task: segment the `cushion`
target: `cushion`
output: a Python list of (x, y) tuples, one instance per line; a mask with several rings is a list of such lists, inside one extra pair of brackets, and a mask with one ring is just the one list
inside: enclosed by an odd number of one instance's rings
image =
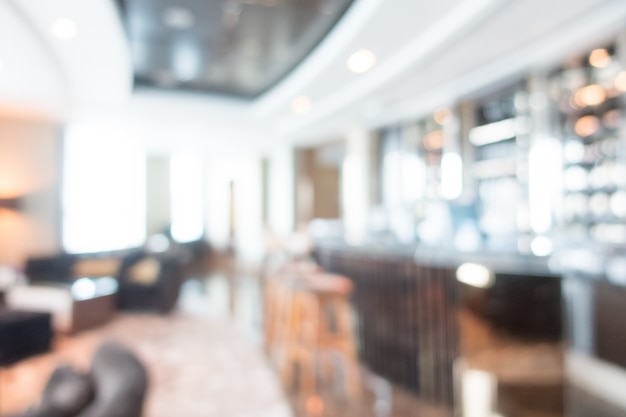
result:
[(72, 269), (72, 274), (74, 278), (87, 277), (94, 277), (117, 276), (120, 268), (121, 260), (115, 257), (108, 258), (86, 258), (77, 260)]
[(151, 257), (147, 257), (137, 262), (128, 269), (128, 282), (139, 285), (150, 286), (155, 284), (159, 277), (161, 270), (161, 264), (158, 259)]
[(52, 314), (53, 318), (53, 326), (56, 331), (66, 332), (71, 329), (72, 319), (72, 311), (73, 299), (69, 287), (36, 285), (29, 286), (13, 286), (6, 292), (5, 301), (9, 309), (36, 312), (47, 312)]

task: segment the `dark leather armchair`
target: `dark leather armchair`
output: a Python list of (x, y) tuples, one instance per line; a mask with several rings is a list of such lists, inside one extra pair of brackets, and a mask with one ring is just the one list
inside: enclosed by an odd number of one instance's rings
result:
[(151, 254), (139, 252), (126, 256), (123, 260), (119, 276), (118, 305), (120, 309), (133, 310), (143, 310), (156, 311), (164, 314), (169, 312), (177, 302), (183, 278), (183, 266), (178, 257), (165, 254)]
[(73, 266), (77, 259), (77, 255), (65, 254), (54, 256), (28, 259), (25, 265), (24, 273), (32, 283), (43, 282), (49, 282), (66, 283), (71, 279)]
[(54, 371), (45, 388), (40, 402), (36, 407), (14, 417), (138, 417), (142, 415), (148, 383), (148, 375), (145, 367), (133, 353), (124, 347), (113, 343), (104, 343), (95, 353), (89, 373), (82, 373), (67, 365), (61, 366)]

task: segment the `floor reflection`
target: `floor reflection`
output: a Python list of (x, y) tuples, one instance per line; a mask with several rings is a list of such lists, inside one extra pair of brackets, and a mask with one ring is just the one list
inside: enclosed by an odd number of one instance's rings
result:
[[(614, 417), (626, 415), (623, 411), (577, 388), (566, 385), (564, 374), (564, 345), (562, 341), (521, 338), (496, 328), (470, 311), (462, 308), (459, 312), (460, 349), (461, 355), (455, 366), (456, 396), (456, 411), (421, 401), (419, 396), (362, 368), (364, 395), (358, 400), (348, 399), (332, 384), (322, 387), (319, 395), (303, 398), (293, 391), (287, 395), (296, 417), (411, 417), (415, 416), (444, 417), (458, 416), (463, 417)], [(262, 301), (260, 280), (252, 276), (231, 276), (216, 274), (205, 279), (188, 281), (183, 291), (180, 308), (210, 316), (229, 317), (245, 335), (255, 342), (262, 343)]]
[(566, 390), (567, 417), (622, 417), (626, 415), (626, 411), (620, 408), (594, 396), (581, 389), (569, 385)]
[(564, 397), (564, 347), (562, 342), (546, 340), (541, 338), (535, 339), (523, 338), (497, 328), (468, 310), (460, 309), (459, 314), (460, 344), (461, 357), (458, 362), (457, 373), (460, 395), (458, 399), (458, 407), (464, 417), (524, 417), (528, 416), (561, 417), (565, 416)]

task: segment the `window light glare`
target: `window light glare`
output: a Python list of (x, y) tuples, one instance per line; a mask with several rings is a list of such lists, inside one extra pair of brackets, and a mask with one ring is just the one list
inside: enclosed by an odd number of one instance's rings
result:
[(184, 151), (179, 151), (172, 155), (170, 162), (171, 213), (172, 222), (171, 231), (173, 239), (179, 242), (188, 242), (200, 239), (204, 233), (203, 188), (203, 170), (202, 161), (195, 154)]
[(611, 57), (606, 49), (596, 49), (591, 52), (589, 59), (589, 63), (593, 66), (599, 68), (603, 68), (609, 65), (611, 61)]
[(76, 23), (72, 20), (68, 18), (59, 18), (54, 21), (51, 27), (51, 32), (53, 36), (59, 39), (64, 40), (68, 40), (72, 39), (76, 36), (78, 32), (78, 28)]
[(147, 242), (147, 247), (153, 252), (158, 252), (156, 253), (165, 252), (170, 248), (170, 242), (168, 238), (163, 234), (157, 234), (150, 237)]
[(497, 380), (494, 374), (480, 370), (469, 369), (463, 372), (461, 379), (461, 396), (462, 412), (465, 417), (502, 417), (498, 414), (493, 411), (495, 402), (497, 387)]
[(488, 288), (493, 286), (495, 279), (493, 273), (486, 267), (482, 265), (473, 263), (465, 263), (457, 268), (456, 277), (458, 281), (477, 288)]
[(376, 55), (371, 51), (366, 49), (362, 49), (353, 53), (348, 59), (346, 64), (348, 69), (352, 72), (357, 74), (361, 74), (366, 72), (373, 68), (376, 63)]
[(538, 236), (534, 238), (531, 244), (531, 249), (532, 253), (536, 256), (543, 257), (550, 255), (552, 253), (553, 247), (552, 241), (546, 236)]
[(449, 200), (453, 200), (461, 196), (463, 189), (463, 162), (460, 154), (453, 152), (448, 152), (443, 155), (441, 163), (441, 173), (442, 177), (441, 188), (442, 196)]
[(95, 283), (88, 278), (84, 277), (77, 280), (72, 284), (71, 288), (71, 292), (74, 297), (79, 300), (84, 300), (95, 297), (97, 289)]
[(291, 105), (292, 113), (300, 115), (308, 113), (311, 109), (312, 105), (310, 98), (306, 96), (298, 96), (292, 100)]

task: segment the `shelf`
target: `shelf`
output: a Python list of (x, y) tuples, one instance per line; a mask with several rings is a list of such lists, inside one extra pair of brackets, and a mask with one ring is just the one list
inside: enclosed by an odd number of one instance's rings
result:
[(530, 133), (531, 122), (529, 117), (525, 116), (520, 116), (503, 120), (475, 127), (469, 131), (469, 139), (472, 144), (476, 146), (482, 146), (498, 142), (515, 138), (520, 135), (524, 135)]
[(473, 172), (474, 176), (479, 179), (483, 179), (503, 177), (516, 176), (517, 174), (517, 156), (496, 159), (479, 161), (474, 162)]

